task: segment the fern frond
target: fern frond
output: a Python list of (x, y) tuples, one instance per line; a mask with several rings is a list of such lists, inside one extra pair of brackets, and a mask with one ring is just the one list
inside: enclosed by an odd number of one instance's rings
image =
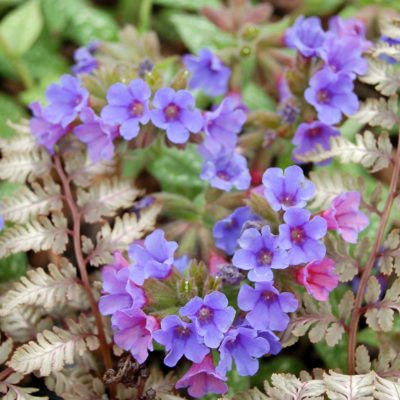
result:
[(68, 240), (67, 229), (67, 220), (60, 214), (56, 213), (52, 215), (52, 221), (47, 217), (39, 216), (37, 220), (34, 220), (24, 225), (18, 225), (6, 230), (4, 234), (0, 236), (0, 258), (18, 252), (25, 252), (31, 250), (35, 251), (48, 250), (50, 249), (56, 253), (60, 254), (64, 251)]
[(376, 374), (374, 395), (374, 399), (379, 400), (387, 400), (400, 399), (400, 383), (385, 379)]
[(400, 229), (393, 229), (389, 234), (386, 239), (384, 243), (384, 248), (382, 252), (381, 261), (380, 271), (385, 275), (390, 275), (394, 269), (397, 276), (400, 276)]
[(101, 399), (105, 391), (105, 388), (101, 380), (91, 374), (88, 368), (79, 366), (75, 366), (72, 368), (68, 368), (61, 371), (55, 372), (48, 376), (45, 380), (46, 386), (53, 391), (64, 400), (90, 400)]
[(50, 213), (48, 212), (61, 210), (62, 206), (62, 203), (60, 195), (60, 187), (50, 178), (45, 179), (44, 188), (36, 182), (32, 183), (32, 190), (26, 186), (21, 187), (17, 192), (13, 193), (13, 196), (6, 197), (1, 204), (1, 211), (2, 215), (6, 220), (22, 224), (39, 215), (46, 215)]
[(36, 142), (30, 131), (29, 125), (29, 121), (23, 121), (17, 124), (9, 122), (8, 121), (8, 125), (16, 131), (16, 135), (11, 138), (0, 138), (0, 146), (1, 152), (4, 156), (8, 156), (13, 153), (25, 153), (33, 151), (37, 146)]
[(20, 307), (13, 310), (6, 315), (0, 318), (0, 330), (5, 333), (15, 341), (13, 342), (23, 343), (34, 338), (38, 332), (49, 328), (53, 325), (53, 321), (48, 317), (44, 317), (44, 310), (33, 307), (27, 307), (22, 308)]
[(327, 389), (326, 391), (329, 399), (336, 400), (345, 400), (349, 399), (356, 400), (373, 400), (374, 382), (375, 374), (372, 372), (365, 375), (345, 375), (330, 371), (330, 374), (324, 374), (324, 379)]
[(387, 18), (382, 18), (380, 22), (380, 30), (382, 34), (391, 38), (400, 38), (400, 19), (397, 17), (385, 17)]
[(367, 101), (361, 105), (359, 110), (356, 114), (352, 115), (352, 118), (362, 123), (368, 124), (372, 126), (380, 126), (387, 129), (391, 129), (395, 125), (399, 123), (399, 118), (397, 114), (398, 110), (398, 100), (396, 95), (392, 95), (387, 101), (383, 98), (375, 99), (371, 98), (367, 99)]
[(371, 131), (366, 131), (364, 135), (356, 134), (356, 144), (340, 136), (331, 138), (331, 149), (325, 150), (320, 145), (317, 149), (299, 157), (301, 160), (309, 162), (321, 162), (329, 159), (333, 157), (338, 157), (341, 162), (346, 163), (352, 162), (361, 164), (365, 167), (370, 169), (372, 173), (387, 167), (391, 160), (391, 156), (392, 146), (387, 133), (381, 134), (377, 141)]
[[(388, 96), (393, 95), (397, 92), (400, 87), (400, 75), (397, 69), (392, 65), (384, 61), (377, 59), (369, 59), (369, 66), (368, 70), (366, 74), (360, 77), (360, 80), (368, 84), (375, 86), (376, 90), (384, 95)], [(390, 50), (395, 55), (399, 56), (400, 52), (391, 47), (385, 43), (387, 46), (374, 49), (375, 53), (380, 49), (382, 53), (387, 54), (382, 51), (384, 48), (386, 51)]]
[(330, 206), (333, 199), (340, 194), (344, 192), (357, 190), (358, 191), (363, 192), (364, 183), (361, 177), (357, 179), (351, 175), (338, 171), (317, 170), (310, 172), (310, 179), (314, 184), (316, 188), (316, 193), (310, 205), (311, 208), (318, 209), (326, 209)]
[(30, 152), (23, 153), (21, 152), (10, 153), (0, 160), (0, 179), (2, 179), (17, 183), (22, 183), (34, 177), (39, 177), (47, 174), (51, 168), (51, 159), (48, 153), (43, 150), (37, 149)]
[(49, 397), (35, 396), (31, 395), (39, 390), (35, 388), (23, 387), (15, 386), (23, 379), (23, 375), (16, 373), (12, 373), (7, 379), (0, 383), (0, 393), (5, 393), (5, 396), (2, 397), (2, 400), (45, 400)]
[(85, 302), (86, 297), (83, 288), (78, 282), (76, 268), (71, 265), (67, 259), (62, 259), (59, 267), (53, 264), (48, 265), (48, 274), (44, 269), (39, 268), (28, 271), (26, 276), (21, 277), (20, 281), (15, 284), (13, 289), (9, 290), (1, 299), (0, 315), (4, 315), (10, 313), (17, 307), (21, 305), (43, 306), (48, 312), (57, 306), (63, 305), (74, 299)]
[(38, 369), (42, 376), (47, 376), (54, 372), (62, 370), (66, 364), (73, 364), (76, 355), (82, 355), (89, 350), (94, 350), (98, 348), (98, 341), (97, 336), (90, 332), (86, 332), (82, 329), (73, 328), (73, 332), (62, 329), (55, 326), (52, 331), (46, 330), (38, 334), (36, 340), (23, 345), (16, 350), (8, 364), (12, 368), (16, 371), (24, 374), (28, 374)]
[(90, 263), (95, 266), (107, 263), (112, 261), (112, 253), (118, 250), (124, 250), (135, 240), (142, 238), (145, 233), (153, 229), (158, 215), (160, 211), (160, 206), (156, 204), (142, 211), (139, 220), (134, 212), (131, 214), (127, 213), (122, 216), (122, 218), (118, 217), (115, 220), (113, 228), (108, 224), (104, 225), (97, 237), (97, 244), (95, 249), (90, 256)]
[(1, 343), (0, 346), (0, 365), (5, 363), (7, 360), (13, 348), (13, 340), (10, 338), (8, 338), (8, 339)]
[(118, 209), (131, 207), (134, 201), (142, 192), (133, 186), (131, 180), (123, 180), (115, 177), (107, 180), (101, 180), (98, 184), (89, 187), (88, 191), (82, 190), (78, 190), (78, 204), (81, 208), (86, 222), (92, 223), (101, 220), (101, 216), (113, 216)]

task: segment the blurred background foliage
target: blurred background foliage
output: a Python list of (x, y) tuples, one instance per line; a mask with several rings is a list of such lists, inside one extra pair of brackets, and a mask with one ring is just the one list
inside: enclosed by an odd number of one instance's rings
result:
[[(94, 40), (117, 40), (119, 28), (127, 24), (134, 24), (141, 31), (152, 29), (158, 33), (164, 54), (181, 54), (188, 51), (195, 52), (204, 47), (220, 49), (233, 46), (246, 46), (246, 39), (235, 33), (223, 32), (201, 13), (201, 9), (206, 6), (218, 9), (225, 3), (221, 0), (0, 0), (0, 137), (12, 136), (12, 130), (6, 123), (28, 116), (27, 105), (34, 100), (43, 101), (45, 88), (63, 74), (69, 71), (75, 49)], [(351, 16), (362, 15), (367, 19), (377, 11), (388, 9), (400, 12), (400, 0), (272, 0), (268, 1), (253, 1), (254, 4), (269, 3), (271, 7), (270, 22), (261, 26), (260, 30), (280, 35), (299, 14), (318, 15), (327, 18), (333, 15)], [(346, 371), (346, 342), (330, 349), (326, 344), (309, 345), (306, 340), (303, 346), (297, 346), (295, 355), (290, 348), (261, 366), (262, 372), (255, 378), (231, 377), (232, 393), (260, 383), (273, 372), (297, 372), (312, 365), (320, 365), (320, 360), (329, 368), (341, 368)], [(148, 154), (144, 151), (132, 156), (131, 176), (135, 166), (152, 161), (154, 174), (162, 182), (163, 190), (195, 198), (202, 189), (203, 183), (197, 178), (200, 166), (195, 163), (196, 158), (191, 149), (183, 153), (171, 148), (168, 154)], [(245, 65), (245, 84), (242, 89), (244, 100), (250, 108), (274, 109), (275, 101), (253, 81), (253, 61), (251, 56), (242, 58)], [(0, 283), (5, 283), (25, 273), (27, 262), (27, 255), (18, 254), (0, 261)], [(359, 341), (374, 347), (379, 339), (372, 330), (366, 328), (359, 333)], [(349, 121), (342, 129), (343, 135), (351, 138), (360, 127)], [(0, 198), (11, 195), (16, 185), (0, 183)], [(341, 297), (340, 287), (331, 298), (331, 302), (338, 303)], [(287, 151), (277, 163), (287, 164), (291, 154)], [(400, 335), (400, 324), (397, 320), (394, 335)], [(360, 168), (354, 165), (354, 171), (348, 173), (360, 174)], [(372, 191), (376, 181), (370, 177)]]

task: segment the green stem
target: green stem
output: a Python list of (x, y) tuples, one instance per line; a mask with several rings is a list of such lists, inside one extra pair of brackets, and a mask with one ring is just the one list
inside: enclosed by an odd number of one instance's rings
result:
[(30, 89), (34, 86), (34, 82), (28, 69), (19, 55), (15, 54), (11, 50), (0, 36), (0, 47), (12, 63), (14, 66), (17, 73), (24, 84), (25, 88)]
[(152, 8), (152, 0), (142, 0), (141, 3), (139, 13), (139, 22), (138, 26), (140, 32), (144, 32), (148, 30), (150, 25), (150, 20)]

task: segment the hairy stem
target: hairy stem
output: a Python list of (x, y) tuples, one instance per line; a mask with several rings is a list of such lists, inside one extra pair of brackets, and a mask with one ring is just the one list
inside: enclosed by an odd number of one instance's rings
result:
[[(111, 353), (106, 338), (101, 315), (98, 308), (97, 302), (93, 294), (88, 276), (86, 263), (83, 257), (80, 240), (81, 232), (81, 216), (77, 207), (71, 191), (69, 180), (65, 174), (59, 155), (57, 153), (54, 157), (55, 164), (55, 168), (59, 176), (63, 189), (66, 201), (69, 207), (71, 213), (73, 224), (73, 242), (75, 255), (83, 285), (88, 296), (92, 311), (94, 315), (100, 343), (100, 349), (106, 369), (110, 369), (113, 367)], [(110, 384), (111, 394), (111, 398), (115, 399), (115, 386)]]
[(379, 256), (379, 250), (384, 234), (385, 230), (396, 195), (400, 172), (400, 132), (399, 135), (394, 168), (390, 183), (389, 192), (381, 217), (379, 226), (373, 246), (362, 275), (353, 310), (352, 311), (351, 320), (349, 329), (348, 352), (348, 373), (352, 376), (355, 372), (355, 353), (357, 341), (356, 339), (357, 335), (359, 320), (362, 313), (362, 303), (364, 295), (371, 272), (377, 257)]
[(0, 383), (5, 380), (8, 376), (12, 374), (14, 371), (13, 369), (8, 367), (9, 368), (7, 368), (0, 372)]

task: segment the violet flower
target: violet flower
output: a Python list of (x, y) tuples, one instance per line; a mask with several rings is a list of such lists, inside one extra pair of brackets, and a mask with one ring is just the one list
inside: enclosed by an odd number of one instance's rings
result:
[(256, 282), (273, 281), (273, 276), (272, 269), (283, 269), (289, 267), (289, 260), (286, 251), (278, 249), (278, 237), (272, 234), (269, 226), (267, 225), (262, 228), (261, 232), (253, 227), (245, 230), (238, 241), (240, 248), (235, 253), (232, 260), (233, 265), (241, 269), (249, 270), (248, 279)]
[(321, 215), (327, 222), (328, 229), (337, 231), (342, 237), (346, 241), (350, 243), (356, 243), (358, 238), (358, 233), (367, 227), (369, 223), (369, 219), (363, 212), (359, 211), (361, 196), (359, 192), (354, 191), (342, 193), (333, 199), (331, 206), (328, 210), (324, 211)]
[(222, 394), (227, 393), (228, 387), (226, 384), (227, 378), (218, 374), (215, 370), (214, 363), (211, 355), (206, 355), (200, 363), (193, 363), (189, 370), (177, 382), (175, 387), (179, 389), (188, 387), (188, 391), (189, 395), (196, 398), (200, 398), (209, 393)]
[(114, 340), (117, 345), (123, 349), (129, 351), (138, 363), (141, 364), (145, 362), (148, 356), (148, 350), (153, 351), (152, 336), (153, 332), (158, 328), (158, 322), (153, 316), (149, 316), (139, 309), (128, 309), (130, 310), (118, 311), (112, 316), (112, 325), (113, 329), (118, 331), (114, 335)]
[(148, 123), (150, 119), (149, 103), (149, 99), (151, 95), (151, 91), (146, 82), (141, 79), (135, 79), (130, 82), (128, 86), (121, 83), (115, 83), (108, 89), (107, 98), (108, 104), (101, 110), (101, 118), (107, 125), (116, 126), (120, 126), (120, 132), (122, 137), (128, 141), (138, 136), (140, 129), (140, 125), (144, 125)]
[(114, 147), (113, 140), (119, 136), (119, 131), (117, 127), (107, 125), (97, 116), (91, 108), (88, 107), (83, 109), (80, 116), (82, 122), (83, 123), (74, 128), (74, 135), (82, 142), (88, 145), (88, 154), (91, 161), (95, 163), (101, 160), (111, 160), (114, 154)]
[(84, 73), (89, 74), (99, 67), (98, 61), (93, 55), (98, 47), (99, 43), (98, 41), (94, 41), (85, 46), (81, 47), (76, 50), (73, 57), (76, 64), (72, 68), (72, 72), (76, 75)]
[(43, 146), (52, 154), (54, 154), (54, 147), (57, 142), (64, 136), (69, 132), (69, 127), (62, 127), (60, 123), (55, 124), (50, 122), (44, 115), (44, 109), (41, 104), (37, 102), (34, 102), (29, 105), (29, 107), (33, 115), (30, 121), (30, 129), (32, 134), (35, 138), (38, 143)]
[(269, 330), (282, 331), (286, 329), (289, 323), (290, 319), (287, 313), (296, 311), (298, 307), (298, 301), (292, 293), (288, 292), (281, 293), (274, 287), (272, 282), (255, 283), (255, 288), (246, 284), (241, 286), (238, 297), (238, 305), (241, 310), (248, 311), (246, 319), (253, 328), (262, 331)]
[(114, 313), (119, 310), (123, 310), (141, 308), (146, 302), (146, 298), (143, 289), (135, 285), (129, 278), (129, 262), (127, 262), (119, 251), (114, 254), (114, 259), (113, 264), (107, 265), (102, 269), (102, 274), (103, 290), (106, 294), (102, 295), (99, 300), (99, 310), (104, 315), (109, 315)]
[(215, 240), (216, 247), (224, 251), (226, 254), (231, 255), (233, 254), (237, 246), (237, 240), (239, 239), (244, 223), (251, 220), (257, 220), (260, 218), (254, 214), (249, 207), (245, 206), (236, 209), (229, 215), (215, 224), (212, 232)]
[(51, 84), (46, 91), (46, 98), (49, 105), (43, 110), (43, 115), (45, 119), (53, 124), (60, 124), (64, 129), (77, 118), (82, 109), (88, 105), (89, 93), (86, 88), (83, 87), (80, 80), (73, 76), (65, 74), (61, 78), (59, 84)]
[(258, 371), (259, 365), (258, 359), (269, 352), (269, 342), (265, 339), (258, 336), (257, 331), (251, 328), (238, 326), (240, 327), (230, 329), (227, 333), (219, 348), (220, 354), (220, 360), (216, 369), (217, 373), (223, 376), (232, 368), (233, 359), (235, 362), (237, 371), (240, 376), (252, 376)]
[[(297, 157), (308, 153), (316, 149), (320, 146), (328, 151), (331, 147), (330, 141), (331, 137), (340, 136), (340, 132), (336, 129), (319, 121), (314, 121), (309, 123), (303, 123), (299, 125), (292, 140), (292, 142), (296, 147), (292, 155), (293, 159), (297, 162), (301, 163), (302, 161)], [(327, 160), (319, 164), (327, 164), (331, 160)]]
[(130, 268), (130, 277), (137, 285), (142, 285), (145, 280), (149, 278), (156, 278), (161, 279), (165, 278), (170, 274), (174, 260), (174, 253), (179, 245), (175, 242), (170, 242), (165, 239), (163, 230), (157, 229), (147, 236), (144, 242), (144, 246), (135, 243), (131, 245), (128, 250), (129, 257), (133, 262)]
[(216, 155), (211, 154), (201, 147), (198, 149), (204, 158), (203, 167), (200, 177), (207, 182), (213, 187), (225, 191), (229, 191), (235, 188), (239, 190), (245, 190), (249, 188), (251, 180), (251, 176), (247, 167), (247, 162), (245, 158), (237, 152), (229, 151), (224, 151)]
[(153, 110), (151, 110), (151, 119), (153, 124), (157, 127), (166, 131), (167, 136), (170, 141), (178, 144), (187, 142), (189, 138), (190, 133), (198, 133), (201, 129), (203, 125), (203, 118), (199, 110), (195, 108), (195, 101), (192, 95), (187, 90), (180, 90), (176, 92), (170, 88), (162, 88), (157, 91), (153, 100)]
[(326, 33), (322, 30), (320, 18), (314, 17), (306, 18), (303, 16), (298, 17), (293, 26), (286, 31), (285, 38), (286, 45), (297, 50), (305, 57), (318, 56), (326, 38)]
[(190, 300), (184, 307), (180, 308), (180, 316), (189, 317), (195, 325), (197, 332), (204, 340), (205, 345), (211, 348), (217, 348), (223, 339), (224, 335), (231, 326), (235, 316), (235, 311), (233, 307), (228, 306), (228, 300), (224, 294), (218, 291), (214, 291), (206, 295), (203, 300), (197, 296)]
[(200, 338), (193, 323), (187, 323), (183, 321), (176, 315), (169, 315), (161, 320), (161, 329), (154, 332), (153, 337), (159, 343), (165, 346), (165, 348), (168, 353), (164, 360), (165, 364), (170, 367), (174, 367), (180, 359), (184, 356), (191, 361), (199, 364), (209, 352), (209, 349), (202, 343)]
[(317, 300), (320, 301), (328, 301), (329, 293), (338, 286), (339, 281), (338, 276), (335, 271), (336, 262), (326, 257), (320, 261), (313, 261), (297, 271), (297, 281), (306, 288), (307, 292)]
[(326, 67), (314, 75), (310, 81), (310, 87), (305, 92), (305, 98), (309, 104), (313, 105), (317, 111), (319, 120), (324, 123), (331, 125), (338, 123), (342, 117), (342, 113), (346, 115), (351, 115), (357, 112), (359, 106), (358, 99), (353, 91), (354, 85), (351, 77), (344, 73), (335, 73)]
[(325, 235), (327, 230), (327, 224), (323, 217), (315, 216), (310, 220), (311, 213), (307, 210), (299, 208), (291, 208), (285, 212), (284, 217), (285, 224), (280, 225), (279, 230), (279, 246), (283, 249), (288, 250), (289, 262), (292, 266), (316, 260), (321, 260), (326, 255), (326, 249), (321, 240)]
[(183, 56), (183, 63), (192, 75), (189, 81), (189, 89), (201, 89), (207, 96), (216, 97), (225, 94), (228, 87), (228, 83), (231, 72), (229, 68), (225, 66), (221, 60), (208, 49), (201, 49), (198, 56), (188, 55)]
[(270, 168), (266, 170), (263, 176), (263, 183), (265, 190), (264, 194), (266, 199), (270, 205), (275, 211), (279, 211), (280, 209), (287, 210), (292, 207), (304, 207), (307, 203), (315, 194), (315, 187), (312, 182), (305, 178), (302, 169), (296, 165), (287, 167), (284, 171), (279, 168)]
[(268, 354), (275, 355), (279, 353), (282, 349), (282, 346), (280, 342), (278, 337), (271, 331), (269, 330), (265, 330), (267, 331), (263, 331), (259, 332), (259, 336), (263, 338), (268, 341), (269, 345), (269, 349)]

